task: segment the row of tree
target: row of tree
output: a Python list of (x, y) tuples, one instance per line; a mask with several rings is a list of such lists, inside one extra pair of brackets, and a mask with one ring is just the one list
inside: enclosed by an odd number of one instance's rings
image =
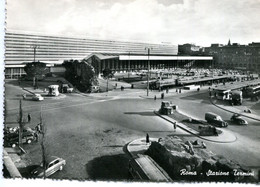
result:
[[(74, 60), (65, 60), (62, 65), (66, 68), (65, 74), (65, 78), (80, 91), (83, 92), (91, 92), (92, 90), (92, 86), (97, 86), (98, 84), (97, 76), (96, 76), (94, 67), (88, 62), (84, 59), (82, 61)], [(43, 78), (48, 72), (48, 70), (45, 63), (39, 62), (33, 62), (31, 63), (27, 63), (24, 69), (26, 73), (28, 78), (33, 80), (33, 85), (34, 87), (38, 87), (38, 80)], [(103, 71), (103, 76), (107, 81), (107, 92), (108, 90), (108, 80), (113, 77), (114, 73), (111, 69), (105, 68)]]

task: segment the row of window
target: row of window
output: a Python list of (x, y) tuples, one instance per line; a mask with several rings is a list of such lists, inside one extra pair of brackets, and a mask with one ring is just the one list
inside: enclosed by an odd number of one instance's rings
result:
[(156, 45), (165, 46), (171, 46), (173, 45), (159, 44), (155, 44), (139, 42), (114, 41), (108, 40), (99, 40), (93, 39), (75, 38), (65, 37), (47, 36), (34, 35), (26, 34), (19, 34), (11, 33), (7, 32), (5, 36), (6, 40), (13, 41), (11, 40), (15, 41), (16, 39), (19, 41), (23, 40), (27, 40), (46, 41), (58, 41), (59, 43), (64, 42), (93, 42), (98, 43), (96, 42), (108, 43), (113, 44), (111, 43), (116, 43), (126, 45), (130, 45), (128, 44), (135, 45), (143, 45), (148, 46), (146, 45), (153, 46), (158, 46)]

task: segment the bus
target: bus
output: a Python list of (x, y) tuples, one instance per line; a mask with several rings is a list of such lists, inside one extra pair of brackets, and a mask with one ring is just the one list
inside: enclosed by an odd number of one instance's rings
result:
[(147, 155), (140, 155), (139, 153), (137, 158), (134, 158), (129, 161), (129, 173), (135, 181), (136, 180), (148, 181), (161, 182), (173, 182), (171, 178), (168, 175), (152, 158)]
[(246, 90), (246, 94), (248, 97), (252, 97), (259, 96), (260, 94), (260, 85), (252, 87), (248, 87)]

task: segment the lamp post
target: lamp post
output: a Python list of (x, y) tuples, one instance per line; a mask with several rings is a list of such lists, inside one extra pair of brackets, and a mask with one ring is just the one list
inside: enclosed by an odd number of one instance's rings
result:
[(128, 80), (129, 78), (130, 74), (129, 76), (130, 72), (130, 68), (131, 70), (130, 65), (130, 51), (129, 53), (128, 66)]
[(148, 52), (148, 59), (147, 72), (147, 96), (149, 96), (149, 78), (150, 64), (150, 60), (149, 58), (150, 54), (150, 50), (153, 48), (147, 47), (146, 46), (145, 51), (147, 48)]
[[(35, 62), (36, 56), (36, 49), (40, 47), (36, 45), (32, 45), (31, 48), (33, 48), (34, 58), (33, 62)], [(35, 77), (34, 75), (33, 82), (33, 86), (35, 87), (36, 86), (35, 81)], [(36, 78), (36, 80), (38, 86), (38, 82)]]
[(30, 47), (33, 48), (34, 56), (34, 61), (32, 62), (35, 62), (36, 56), (36, 49), (40, 47), (36, 45), (34, 45)]

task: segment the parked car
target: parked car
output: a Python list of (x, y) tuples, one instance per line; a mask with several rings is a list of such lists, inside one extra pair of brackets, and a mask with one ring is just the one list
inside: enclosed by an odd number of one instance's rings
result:
[[(4, 146), (7, 147), (13, 147), (13, 148), (17, 146), (18, 146), (19, 142), (19, 134), (17, 133), (11, 133), (7, 135), (4, 138)], [(35, 136), (31, 134), (26, 134), (26, 133), (22, 135), (22, 141), (23, 145), (25, 143), (29, 144), (33, 142), (35, 140)]]
[[(63, 170), (63, 167), (66, 165), (66, 161), (64, 159), (54, 156), (52, 156), (46, 159), (46, 165), (45, 176), (47, 177), (55, 173), (55, 172)], [(43, 177), (44, 173), (44, 168), (42, 163), (41, 165), (32, 171), (31, 173), (33, 177)]]
[[(15, 127), (13, 128), (9, 128), (8, 132), (7, 130), (4, 136), (4, 145), (8, 147), (16, 147), (19, 143), (19, 127)], [(25, 127), (23, 130), (22, 137), (22, 143), (26, 143), (29, 144), (36, 140), (36, 131), (35, 131), (29, 127)]]
[(37, 101), (43, 101), (44, 100), (44, 96), (43, 98), (40, 94), (35, 94), (32, 96), (32, 100)]
[(233, 114), (230, 120), (235, 123), (239, 124), (240, 125), (246, 125), (249, 123), (238, 114)]
[(205, 112), (205, 120), (209, 123), (215, 126), (220, 127), (227, 127), (228, 125), (228, 123), (224, 121), (221, 117), (222, 116), (220, 116), (216, 114), (211, 112), (207, 112), (206, 114)]
[(61, 89), (62, 89), (62, 93), (72, 93), (73, 92), (73, 88), (69, 87), (69, 85), (67, 84), (62, 84)]

